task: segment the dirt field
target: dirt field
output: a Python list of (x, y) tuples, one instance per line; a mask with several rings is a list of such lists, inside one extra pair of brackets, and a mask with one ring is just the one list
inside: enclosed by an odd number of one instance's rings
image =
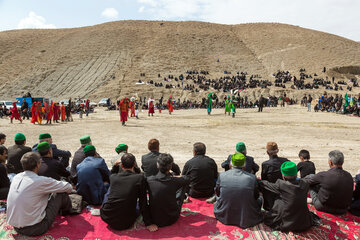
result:
[(205, 109), (195, 110), (179, 110), (170, 116), (166, 110), (160, 114), (156, 111), (155, 117), (148, 117), (146, 112), (139, 113), (140, 120), (131, 118), (126, 126), (122, 128), (117, 111), (105, 111), (99, 108), (87, 118), (79, 119), (78, 115), (74, 115), (74, 122), (51, 125), (34, 126), (27, 121), (23, 124), (16, 122), (11, 125), (8, 119), (0, 119), (0, 132), (4, 132), (7, 136), (6, 146), (12, 145), (14, 134), (22, 131), (27, 137), (27, 145), (34, 145), (38, 140), (38, 135), (48, 131), (53, 137), (53, 141), (60, 149), (69, 150), (73, 153), (80, 147), (79, 139), (82, 135), (89, 134), (100, 155), (108, 162), (116, 154), (114, 148), (120, 143), (126, 143), (129, 147), (129, 151), (135, 155), (139, 164), (141, 164), (141, 155), (147, 153), (147, 143), (149, 139), (156, 138), (160, 140), (160, 151), (170, 153), (182, 169), (185, 162), (192, 157), (192, 144), (198, 141), (204, 142), (207, 147), (207, 154), (218, 163), (219, 171), (222, 171), (220, 164), (227, 156), (235, 151), (235, 146), (238, 141), (243, 141), (247, 144), (248, 155), (253, 156), (259, 165), (264, 161), (268, 159), (265, 150), (265, 146), (268, 141), (276, 141), (280, 149), (279, 156), (286, 157), (293, 161), (298, 162), (297, 154), (302, 149), (310, 150), (311, 160), (315, 162), (317, 171), (327, 170), (328, 152), (335, 149), (342, 151), (345, 156), (345, 169), (354, 175), (360, 167), (360, 156), (358, 151), (360, 146), (360, 119), (331, 113), (310, 113), (300, 106), (293, 106), (284, 108), (266, 108), (263, 113), (258, 113), (256, 109), (239, 110), (235, 119), (223, 115), (224, 109), (214, 109), (212, 116), (207, 116)]

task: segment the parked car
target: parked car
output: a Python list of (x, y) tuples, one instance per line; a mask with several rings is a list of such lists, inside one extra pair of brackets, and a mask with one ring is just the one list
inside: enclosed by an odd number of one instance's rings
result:
[[(7, 109), (9, 109), (13, 107), (13, 101), (0, 101), (0, 105), (6, 106)], [(21, 103), (20, 106), (17, 102), (17, 109), (21, 109)]]
[(109, 98), (102, 98), (99, 102), (99, 104), (98, 102), (99, 107), (105, 107), (109, 104), (107, 104), (109, 99), (110, 100)]
[(62, 101), (66, 107), (69, 103), (69, 99), (63, 99), (65, 100), (60, 100), (59, 103), (59, 105), (61, 105)]
[[(86, 99), (77, 99), (75, 102), (76, 106), (77, 105), (83, 104), (85, 107), (86, 101)], [(98, 105), (94, 102), (90, 102), (89, 104), (91, 108), (92, 107), (93, 108), (97, 106)]]

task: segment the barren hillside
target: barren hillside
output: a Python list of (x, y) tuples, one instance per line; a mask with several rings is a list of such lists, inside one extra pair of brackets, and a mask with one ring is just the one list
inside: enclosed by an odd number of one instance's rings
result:
[[(239, 71), (245, 71), (251, 74), (259, 74), (264, 79), (273, 80), (272, 74), (278, 70), (288, 70), (297, 76), (300, 68), (305, 68), (309, 74), (317, 73), (324, 78), (328, 75), (347, 79), (360, 76), (360, 43), (334, 35), (284, 24), (261, 23), (234, 25), (224, 25), (198, 22), (118, 21), (84, 28), (45, 30), (19, 30), (0, 32), (0, 95), (9, 98), (20, 96), (22, 92), (30, 91), (33, 95), (50, 97), (57, 99), (68, 97), (88, 96), (96, 99), (106, 96), (114, 98), (136, 94), (157, 96), (172, 94), (176, 97), (194, 97), (202, 93), (193, 93), (179, 89), (156, 88), (151, 85), (134, 85), (139, 80), (161, 82), (164, 76), (171, 74), (176, 76), (189, 70), (207, 70), (212, 78), (224, 76), (224, 71), (230, 71), (234, 74)], [(270, 92), (274, 93), (280, 90), (273, 88), (269, 90), (256, 89), (251, 92)], [(336, 72), (327, 70), (326, 75), (320, 72), (325, 65), (329, 69), (335, 68)], [(140, 73), (145, 73), (145, 77), (140, 77)], [(297, 90), (285, 89), (290, 92)], [(157, 78), (160, 72), (162, 78)]]

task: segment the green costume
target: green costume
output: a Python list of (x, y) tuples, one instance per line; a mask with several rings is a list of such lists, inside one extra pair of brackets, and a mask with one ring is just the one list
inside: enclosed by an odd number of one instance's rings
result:
[(230, 96), (228, 96), (225, 101), (225, 114), (228, 113), (230, 114), (231, 108), (231, 103)]
[(214, 93), (210, 92), (208, 95), (208, 100), (207, 109), (209, 116), (212, 110), (212, 94)]
[(236, 106), (237, 102), (234, 95), (233, 94), (230, 102), (231, 104), (231, 111), (233, 114), (236, 113)]

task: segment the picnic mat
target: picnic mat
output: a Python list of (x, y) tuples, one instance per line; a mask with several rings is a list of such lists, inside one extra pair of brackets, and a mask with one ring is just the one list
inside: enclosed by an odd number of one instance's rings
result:
[(243, 229), (233, 226), (225, 226), (215, 219), (213, 212), (213, 205), (205, 202), (204, 200), (191, 199), (191, 201), (183, 205), (181, 216), (177, 222), (172, 226), (161, 228), (156, 232), (151, 233), (147, 230), (139, 217), (132, 229), (121, 231), (112, 230), (101, 220), (100, 216), (92, 216), (90, 212), (85, 208), (81, 215), (61, 217), (57, 217), (49, 232), (39, 237), (27, 237), (17, 234), (12, 227), (6, 224), (6, 214), (0, 214), (0, 239), (22, 239), (58, 240), (91, 239), (97, 240), (112, 239), (110, 240), (123, 239), (182, 239), (233, 240), (231, 239), (258, 240), (277, 239), (281, 240), (294, 239), (311, 239), (315, 240), (319, 239), (360, 239), (360, 217), (356, 217), (348, 213), (341, 216), (336, 216), (316, 211), (310, 204), (309, 209), (316, 213), (322, 220), (322, 225), (318, 227), (312, 227), (308, 232), (300, 233), (284, 233), (275, 231), (263, 224), (247, 229)]

